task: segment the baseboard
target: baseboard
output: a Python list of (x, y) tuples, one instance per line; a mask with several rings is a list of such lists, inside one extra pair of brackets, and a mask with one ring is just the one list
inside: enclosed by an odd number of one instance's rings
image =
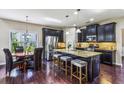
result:
[(0, 65), (5, 65), (5, 63), (0, 62)]
[(119, 63), (115, 63), (114, 65), (122, 67), (123, 65)]

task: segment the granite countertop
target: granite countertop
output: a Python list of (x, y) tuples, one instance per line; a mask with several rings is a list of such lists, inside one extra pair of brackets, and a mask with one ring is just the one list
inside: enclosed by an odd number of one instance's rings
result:
[(70, 54), (82, 57), (86, 58), (99, 55), (103, 53), (100, 52), (95, 52), (87, 51), (77, 50), (73, 50), (59, 49), (54, 49), (54, 51), (56, 51)]
[[(95, 50), (99, 50), (108, 51), (116, 51), (116, 49), (112, 49), (100, 48), (95, 48)], [(79, 49), (84, 49), (88, 47), (83, 48), (85, 47), (75, 47)]]
[(114, 49), (107, 49), (97, 48), (94, 50), (98, 50), (109, 51), (117, 51)]

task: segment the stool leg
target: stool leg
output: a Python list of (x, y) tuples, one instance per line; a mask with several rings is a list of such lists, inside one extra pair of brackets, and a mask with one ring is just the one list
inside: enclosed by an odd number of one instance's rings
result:
[(73, 69), (73, 65), (71, 63), (71, 80), (72, 82), (72, 77)]
[(53, 68), (55, 63), (55, 61), (54, 63), (55, 59), (53, 56)]
[(77, 66), (77, 70), (76, 73), (78, 77), (79, 70), (78, 72), (78, 68)]
[(58, 57), (58, 69), (60, 69), (60, 59)]
[(65, 74), (67, 78), (67, 61), (65, 61)]
[(82, 70), (80, 66), (80, 85), (82, 82)]
[(86, 78), (86, 83), (88, 78), (87, 71), (87, 66), (86, 64), (85, 70)]

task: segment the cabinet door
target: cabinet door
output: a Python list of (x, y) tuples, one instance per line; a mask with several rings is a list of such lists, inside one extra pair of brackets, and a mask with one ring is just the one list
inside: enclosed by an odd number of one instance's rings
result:
[(103, 56), (101, 57), (103, 57), (102, 60), (103, 58), (103, 63), (110, 64), (112, 64), (112, 53), (110, 53), (104, 52)]
[(98, 24), (93, 24), (95, 25), (91, 25), (87, 26), (87, 35), (90, 35), (88, 36), (92, 35), (96, 35), (97, 29)]
[(81, 33), (78, 33), (78, 42), (82, 42), (82, 30)]
[(115, 41), (115, 24), (113, 23), (109, 23), (111, 24), (106, 24), (104, 30), (105, 28), (105, 41)]
[(86, 29), (82, 29), (81, 32), (82, 30), (82, 42), (86, 42)]
[(102, 25), (98, 27), (97, 36), (97, 41), (99, 41), (97, 42), (104, 41), (104, 34), (105, 36), (104, 31), (104, 25)]
[(58, 42), (63, 42), (64, 41), (63, 38), (63, 31), (59, 31), (58, 34)]
[(92, 29), (91, 31), (92, 27), (93, 26), (87, 26), (87, 31), (86, 35), (89, 36), (93, 35), (92, 34)]

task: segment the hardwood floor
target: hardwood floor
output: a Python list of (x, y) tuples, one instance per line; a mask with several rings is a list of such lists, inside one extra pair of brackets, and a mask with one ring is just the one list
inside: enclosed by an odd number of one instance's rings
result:
[[(74, 79), (72, 80), (74, 81), (70, 81), (70, 75), (67, 76), (69, 77), (65, 77), (64, 73), (61, 71), (56, 70), (58, 69), (53, 69), (51, 62), (45, 62), (45, 63), (41, 71), (34, 72), (33, 70), (29, 69), (25, 73), (22, 71), (21, 71), (17, 68), (13, 70), (10, 77), (6, 76), (5, 71), (5, 66), (1, 66), (0, 69), (0, 84), (74, 84), (79, 83), (78, 80)], [(124, 84), (124, 67), (121, 68), (121, 67), (105, 65), (106, 64), (101, 64), (101, 68), (100, 75), (97, 79), (92, 82), (88, 82), (88, 84), (109, 84), (113, 83), (114, 84), (119, 83)]]

